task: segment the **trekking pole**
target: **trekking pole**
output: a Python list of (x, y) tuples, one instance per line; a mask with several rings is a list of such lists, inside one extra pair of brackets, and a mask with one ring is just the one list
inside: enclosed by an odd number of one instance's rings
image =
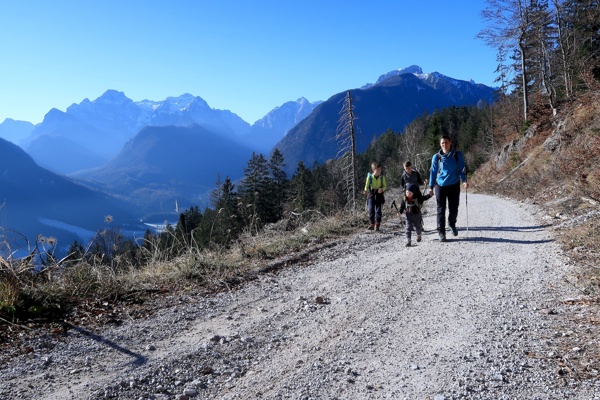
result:
[[(396, 213), (399, 217), (401, 216), (400, 211), (395, 201), (396, 200), (393, 200), (391, 206), (391, 208), (395, 208), (396, 209)], [(403, 220), (401, 217), (400, 219), (400, 223), (402, 226), (403, 222)]]
[[(466, 233), (467, 239), (468, 237), (469, 228), (468, 211), (468, 184), (467, 187), (465, 189), (465, 197), (466, 217), (466, 223), (467, 221)], [(468, 183), (466, 171), (466, 166), (464, 167), (465, 179), (465, 183)]]

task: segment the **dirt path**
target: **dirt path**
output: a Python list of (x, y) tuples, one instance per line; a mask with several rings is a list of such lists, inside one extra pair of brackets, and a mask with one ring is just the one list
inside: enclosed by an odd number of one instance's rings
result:
[[(569, 355), (561, 351), (558, 340), (564, 330), (560, 316), (562, 300), (574, 296), (561, 278), (569, 271), (555, 242), (532, 206), (484, 195), (468, 194), (469, 232), (465, 231), (467, 214), (463, 195), (458, 223), (461, 232), (446, 243), (437, 243), (433, 213), (426, 215), (424, 241), (406, 249), (404, 235), (396, 221), (385, 224), (382, 232), (354, 235), (340, 244), (322, 251), (315, 262), (263, 275), (237, 290), (207, 299), (193, 296), (179, 298), (179, 304), (143, 321), (135, 321), (97, 335), (76, 329), (57, 345), (42, 337), (33, 352), (0, 368), (0, 399), (82, 399), (86, 398), (157, 399), (431, 399), (600, 399), (600, 387), (592, 380), (579, 380), (566, 369)], [(427, 203), (431, 210), (435, 200)]]

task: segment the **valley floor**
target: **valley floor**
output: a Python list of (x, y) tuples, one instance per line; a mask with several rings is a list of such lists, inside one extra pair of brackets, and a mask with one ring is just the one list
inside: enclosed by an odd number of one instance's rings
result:
[(0, 366), (0, 399), (253, 399), (600, 399), (599, 372), (584, 363), (586, 352), (598, 349), (600, 338), (595, 325), (576, 325), (572, 316), (585, 310), (585, 298), (567, 279), (574, 272), (554, 241), (550, 227), (535, 206), (486, 195), (468, 194), (468, 233), (466, 200), (463, 194), (459, 216), (459, 237), (450, 236), (447, 243), (438, 243), (433, 210), (435, 199), (427, 203), (424, 240), (406, 248), (403, 229), (396, 219), (383, 225), (381, 231), (356, 234), (317, 254), (313, 261), (261, 275), (232, 291), (211, 296), (182, 295), (174, 299), (178, 305), (156, 311), (155, 315), (100, 332), (91, 332), (82, 327), (73, 327), (64, 338), (42, 336), (31, 344), (32, 351)]

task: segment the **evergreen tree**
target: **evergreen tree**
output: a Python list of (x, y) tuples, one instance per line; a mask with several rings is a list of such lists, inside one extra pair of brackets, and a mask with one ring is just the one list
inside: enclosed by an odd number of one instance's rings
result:
[(427, 129), (426, 134), (427, 142), (432, 153), (439, 151), (439, 141), (441, 136), (447, 133), (443, 127), (442, 119), (439, 112), (434, 112), (428, 119)]
[(296, 171), (291, 181), (293, 199), (292, 201), (296, 212), (302, 212), (315, 207), (315, 194), (313, 177), (310, 169), (306, 168), (302, 160), (298, 164)]
[(565, 27), (567, 32), (565, 42), (571, 46), (567, 49), (568, 55), (568, 69), (573, 72), (573, 87), (575, 92), (585, 90), (597, 90), (600, 83), (600, 5), (598, 0), (568, 0), (563, 3)]
[(253, 153), (246, 168), (244, 169), (245, 175), (239, 186), (239, 191), (240, 197), (245, 207), (244, 214), (247, 226), (253, 230), (261, 228), (265, 223), (273, 221), (272, 211), (270, 207), (272, 203), (273, 187), (273, 181), (270, 175), (268, 163), (264, 156), (260, 154)]
[(218, 244), (226, 245), (242, 231), (242, 221), (239, 212), (239, 200), (238, 195), (235, 191), (235, 186), (229, 177), (222, 183), (217, 182), (218, 186), (211, 194), (212, 203), (216, 211), (210, 230), (210, 240)]
[(284, 205), (287, 200), (289, 182), (286, 174), (284, 170), (285, 164), (283, 155), (278, 148), (275, 148), (269, 161), (269, 166), (271, 173), (273, 183), (272, 206), (272, 216), (273, 222), (280, 220), (283, 216)]
[(82, 243), (80, 243), (76, 240), (74, 240), (74, 241), (70, 246), (68, 250), (67, 257), (67, 262), (70, 263), (75, 263), (81, 260), (83, 260), (85, 253), (85, 251)]

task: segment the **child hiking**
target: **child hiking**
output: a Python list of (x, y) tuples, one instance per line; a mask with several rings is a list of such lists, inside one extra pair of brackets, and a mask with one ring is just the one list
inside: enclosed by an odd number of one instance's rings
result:
[(422, 238), (422, 232), (423, 228), (422, 223), (422, 218), (421, 207), (424, 202), (433, 196), (432, 192), (426, 195), (422, 195), (418, 185), (414, 183), (410, 183), (406, 185), (405, 195), (400, 207), (399, 213), (405, 212), (406, 218), (406, 240), (407, 238), (406, 246), (411, 247), (411, 235), (413, 230), (416, 231), (417, 236), (416, 241), (420, 242)]
[(369, 173), (366, 180), (364, 191), (367, 196), (367, 203), (369, 214), (369, 218), (370, 224), (367, 230), (374, 230), (379, 231), (382, 217), (382, 206), (385, 202), (384, 193), (387, 187), (385, 178), (382, 174), (382, 166), (376, 162), (371, 163), (372, 173)]
[[(403, 164), (404, 170), (402, 174), (401, 181), (401, 186), (403, 191), (405, 191), (408, 184), (416, 184), (420, 188), (421, 185), (427, 185), (428, 181), (427, 179), (423, 180), (420, 174), (417, 170), (413, 168), (411, 161), (407, 161)], [(424, 231), (424, 225), (422, 219), (422, 214), (421, 216), (421, 225)]]
[(413, 168), (411, 161), (405, 161), (404, 165), (403, 163), (404, 169), (401, 179), (401, 185), (404, 191), (406, 190), (406, 186), (411, 183), (417, 184), (419, 186), (423, 185), (427, 185), (428, 181), (427, 179), (423, 180), (420, 174), (417, 170)]

